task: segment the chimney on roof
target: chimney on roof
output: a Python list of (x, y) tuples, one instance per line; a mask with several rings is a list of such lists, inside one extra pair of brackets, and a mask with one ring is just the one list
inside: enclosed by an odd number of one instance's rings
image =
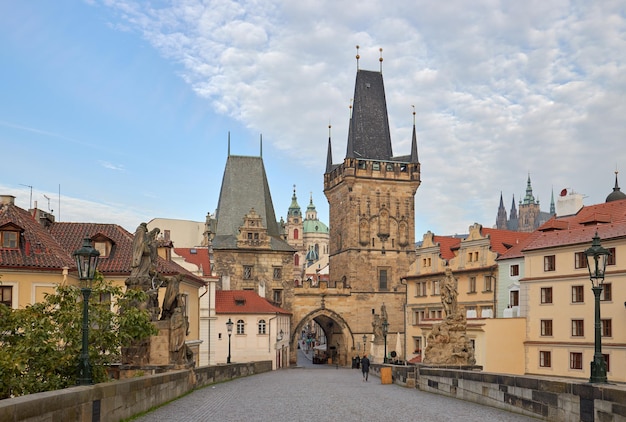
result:
[(557, 200), (556, 209), (556, 213), (557, 217), (572, 215), (577, 214), (583, 206), (583, 195), (572, 191), (569, 189), (563, 189), (560, 194)]
[(0, 195), (0, 205), (15, 205), (15, 196), (9, 195)]

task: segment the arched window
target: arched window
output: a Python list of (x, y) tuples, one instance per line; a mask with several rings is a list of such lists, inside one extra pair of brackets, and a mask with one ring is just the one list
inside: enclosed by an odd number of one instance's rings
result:
[(240, 319), (240, 320), (237, 321), (237, 330), (236, 334), (245, 334), (245, 326), (244, 321)]
[(296, 254), (294, 256), (294, 264), (295, 266), (299, 266), (299, 256), (300, 255)]
[(294, 229), (293, 236), (294, 236), (294, 240), (297, 240), (299, 236), (299, 232), (298, 229)]
[(260, 319), (258, 323), (258, 334), (266, 334), (266, 322), (264, 319)]
[(316, 243), (314, 247), (314, 249), (317, 255), (319, 256), (319, 244)]

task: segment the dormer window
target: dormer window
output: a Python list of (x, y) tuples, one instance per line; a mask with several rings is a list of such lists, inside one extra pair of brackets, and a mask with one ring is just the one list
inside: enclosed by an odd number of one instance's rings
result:
[(0, 231), (0, 239), (2, 247), (3, 248), (11, 249), (15, 249), (19, 248), (19, 232), (15, 231), (8, 230)]

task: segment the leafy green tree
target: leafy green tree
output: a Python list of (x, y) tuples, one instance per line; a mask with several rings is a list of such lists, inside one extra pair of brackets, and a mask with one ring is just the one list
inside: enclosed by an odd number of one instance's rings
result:
[[(0, 304), (0, 399), (28, 394), (65, 388), (76, 384), (78, 362), (82, 346), (82, 294), (79, 286), (58, 286), (54, 294), (46, 295), (44, 301), (30, 305), (22, 309), (14, 310)], [(108, 380), (107, 369), (111, 363), (119, 362), (121, 348), (129, 346), (132, 342), (157, 334), (157, 329), (151, 322), (148, 312), (130, 304), (145, 302), (145, 292), (117, 287), (104, 280), (98, 273), (93, 283), (89, 306), (89, 353), (94, 383)], [(116, 304), (112, 310), (111, 303)]]

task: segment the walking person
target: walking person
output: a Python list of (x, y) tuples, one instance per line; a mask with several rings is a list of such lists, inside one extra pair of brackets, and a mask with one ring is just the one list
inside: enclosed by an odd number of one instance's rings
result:
[(368, 381), (370, 362), (367, 356), (368, 355), (364, 355), (360, 362), (363, 376), (363, 381), (366, 382)]

